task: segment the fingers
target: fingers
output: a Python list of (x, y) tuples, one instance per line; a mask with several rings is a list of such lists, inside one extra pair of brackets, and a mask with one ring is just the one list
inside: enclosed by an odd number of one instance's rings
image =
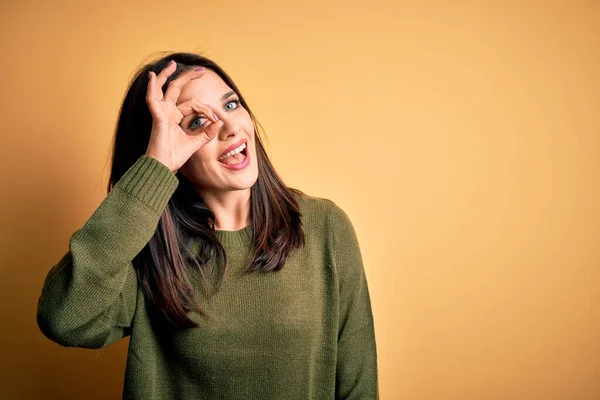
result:
[(194, 145), (195, 150), (199, 149), (204, 145), (216, 138), (218, 134), (219, 130), (214, 123), (211, 123), (205, 128), (197, 134), (189, 135), (188, 136)]
[(155, 115), (157, 108), (157, 104), (162, 96), (161, 90), (157, 90), (156, 82), (157, 78), (154, 72), (149, 71), (149, 80), (147, 88), (146, 97), (146, 101), (152, 114)]
[(157, 110), (157, 103), (163, 99), (162, 87), (166, 81), (169, 76), (176, 70), (176, 63), (172, 61), (157, 75), (152, 71), (148, 71), (149, 79), (146, 96), (146, 101), (149, 107), (152, 114), (155, 114)]
[(156, 84), (159, 90), (162, 90), (162, 88), (169, 76), (173, 74), (175, 71), (177, 66), (176, 62), (172, 60), (166, 67), (161, 70), (157, 76), (157, 79)]
[[(196, 150), (216, 137), (219, 131), (216, 122), (220, 121), (218, 117), (208, 105), (200, 102), (194, 98), (192, 98), (176, 106), (183, 116), (183, 118), (180, 123), (180, 127), (191, 139), (195, 144), (194, 149)], [(199, 117), (208, 119), (202, 125), (194, 129), (190, 128), (190, 124)]]
[(178, 108), (182, 114), (184, 119), (190, 115), (197, 113), (213, 122), (218, 122), (219, 118), (209, 106), (205, 104), (200, 102), (194, 98), (188, 100), (177, 105), (177, 109)]
[(203, 75), (205, 70), (204, 67), (199, 67), (187, 71), (170, 83), (165, 96), (162, 92), (162, 88), (167, 80), (176, 70), (177, 65), (175, 61), (171, 61), (158, 75), (151, 71), (149, 73), (149, 80), (146, 95), (146, 100), (152, 113), (156, 110), (156, 104), (162, 100), (175, 103), (181, 91), (182, 87), (190, 81), (198, 78)]
[[(187, 71), (169, 83), (166, 93), (165, 92), (164, 100), (168, 102), (176, 103), (179, 96), (183, 87), (192, 80), (201, 77), (205, 71), (205, 67), (197, 67)], [(172, 68), (177, 64), (173, 63), (167, 68)], [(168, 74), (170, 76), (172, 72)]]

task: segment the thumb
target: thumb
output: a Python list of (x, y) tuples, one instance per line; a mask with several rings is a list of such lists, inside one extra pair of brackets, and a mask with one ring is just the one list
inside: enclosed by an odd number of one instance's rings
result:
[(199, 150), (204, 146), (213, 140), (217, 136), (211, 136), (206, 130), (196, 135), (189, 136), (187, 147), (189, 148), (192, 154)]

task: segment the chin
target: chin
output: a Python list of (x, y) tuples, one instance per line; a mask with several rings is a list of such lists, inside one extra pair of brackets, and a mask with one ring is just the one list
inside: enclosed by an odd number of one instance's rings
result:
[(245, 190), (250, 188), (255, 184), (257, 180), (257, 176), (256, 175), (252, 175), (252, 176), (245, 177), (241, 177), (231, 184), (231, 190)]

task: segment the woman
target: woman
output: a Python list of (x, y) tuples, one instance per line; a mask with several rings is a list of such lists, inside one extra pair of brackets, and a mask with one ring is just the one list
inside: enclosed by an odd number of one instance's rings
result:
[(348, 216), (331, 201), (310, 196), (286, 187), (271, 165), (257, 132), (258, 124), (234, 82), (217, 64), (199, 55), (178, 52), (143, 67), (131, 83), (120, 112), (113, 150), (113, 161), (107, 196), (92, 216), (70, 239), (68, 252), (47, 275), (39, 302), (37, 320), (42, 333), (63, 346), (102, 348), (128, 335), (130, 340), (123, 397), (130, 399), (378, 399), (376, 349), (370, 300), (357, 239)]

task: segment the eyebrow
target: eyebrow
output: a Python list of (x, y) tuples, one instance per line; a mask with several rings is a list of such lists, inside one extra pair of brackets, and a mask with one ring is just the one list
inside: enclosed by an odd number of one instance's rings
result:
[(230, 91), (223, 95), (220, 100), (223, 101), (230, 97), (231, 96), (236, 94), (234, 90)]

